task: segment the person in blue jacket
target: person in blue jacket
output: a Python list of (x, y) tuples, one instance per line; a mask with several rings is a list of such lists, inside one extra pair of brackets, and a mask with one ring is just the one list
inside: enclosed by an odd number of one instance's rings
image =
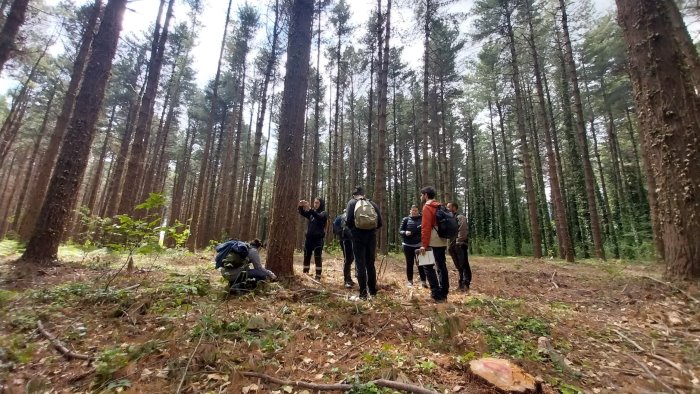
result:
[(308, 221), (308, 225), (305, 237), (303, 268), (303, 272), (308, 274), (310, 270), (310, 265), (311, 255), (314, 254), (315, 264), (315, 279), (320, 281), (322, 272), (322, 252), (324, 244), (325, 230), (328, 219), (328, 215), (325, 211), (325, 202), (322, 198), (316, 197), (313, 202), (313, 209), (307, 200), (300, 200), (298, 206), (299, 214), (305, 217)]

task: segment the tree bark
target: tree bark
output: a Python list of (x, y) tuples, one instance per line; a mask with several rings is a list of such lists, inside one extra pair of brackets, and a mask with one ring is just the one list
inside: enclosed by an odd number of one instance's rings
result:
[(119, 38), (123, 15), (126, 8), (127, 0), (109, 0), (105, 9), (104, 18), (92, 46), (92, 55), (87, 66), (83, 83), (76, 100), (75, 110), (58, 158), (56, 168), (50, 182), (47, 197), (42, 207), (35, 230), (22, 257), (26, 261), (35, 261), (48, 263), (56, 260), (59, 244), (77, 197), (80, 182), (85, 171), (91, 143), (94, 136), (96, 123), (104, 96)]
[(694, 62), (687, 62), (687, 45), (681, 45), (675, 40), (670, 19), (676, 11), (674, 3), (661, 0), (617, 0), (619, 22), (627, 45), (636, 106), (641, 127), (642, 138), (649, 164), (647, 171), (652, 172), (658, 194), (658, 211), (668, 276), (677, 279), (700, 279), (700, 143), (700, 119), (699, 115), (700, 99), (694, 90), (694, 77), (697, 72), (692, 66), (697, 63), (697, 52), (689, 54), (695, 58)]
[(0, 73), (3, 69), (5, 64), (13, 55), (17, 50), (15, 42), (18, 31), (19, 33), (20, 26), (24, 23), (26, 11), (28, 6), (29, 0), (14, 0), (11, 6), (7, 17), (0, 33)]
[(52, 134), (47, 145), (47, 149), (40, 163), (36, 181), (29, 194), (32, 198), (28, 202), (19, 232), (21, 241), (27, 241), (33, 232), (37, 217), (46, 192), (61, 144), (65, 135), (75, 102), (78, 89), (82, 80), (86, 62), (89, 55), (101, 9), (102, 0), (95, 0), (91, 14), (83, 32), (80, 45), (76, 54), (69, 84)]
[(566, 6), (564, 0), (559, 0), (562, 14), (562, 21), (563, 41), (565, 52), (565, 61), (567, 70), (571, 84), (574, 102), (574, 109), (576, 113), (576, 140), (579, 147), (584, 173), (585, 188), (590, 218), (591, 231), (594, 247), (596, 257), (605, 261), (605, 254), (601, 232), (601, 226), (598, 211), (595, 193), (595, 179), (592, 168), (586, 135), (581, 95), (578, 83), (578, 79), (568, 27)]
[(269, 245), (267, 262), (268, 268), (281, 277), (293, 276), (293, 255), (294, 247), (293, 238), (289, 236), (288, 225), (297, 215), (297, 196), (300, 178), (302, 137), (304, 132), (304, 117), (309, 74), (308, 70), (310, 57), (312, 16), (313, 16), (313, 0), (294, 0), (291, 10), (291, 17), (289, 29), (286, 70), (282, 102), (276, 164), (276, 173), (286, 175), (277, 177), (274, 195), (274, 203), (271, 216)]

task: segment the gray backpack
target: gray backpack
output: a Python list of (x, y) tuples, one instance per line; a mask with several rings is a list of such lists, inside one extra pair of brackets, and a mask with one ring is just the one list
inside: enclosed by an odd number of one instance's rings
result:
[(378, 224), (378, 217), (377, 212), (374, 207), (370, 202), (363, 198), (357, 200), (355, 207), (354, 213), (355, 217), (354, 219), (356, 228), (364, 230), (372, 230), (377, 228)]

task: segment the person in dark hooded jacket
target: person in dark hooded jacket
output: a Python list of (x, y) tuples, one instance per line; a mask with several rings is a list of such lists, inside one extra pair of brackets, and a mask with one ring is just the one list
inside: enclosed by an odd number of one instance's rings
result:
[(309, 273), (311, 256), (313, 253), (315, 261), (315, 279), (320, 281), (322, 270), (322, 252), (324, 244), (325, 233), (325, 229), (329, 215), (325, 211), (325, 201), (321, 198), (316, 197), (313, 202), (313, 209), (307, 200), (300, 200), (298, 207), (299, 213), (309, 221), (305, 238), (303, 268), (303, 273)]

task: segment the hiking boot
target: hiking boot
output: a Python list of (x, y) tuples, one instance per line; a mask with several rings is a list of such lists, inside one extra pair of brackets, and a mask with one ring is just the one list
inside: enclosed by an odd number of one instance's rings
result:
[(321, 276), (319, 275), (315, 275), (314, 278), (316, 281), (321, 281)]
[(433, 298), (433, 300), (436, 304), (445, 303), (447, 302), (447, 298), (446, 297), (444, 298)]
[(354, 283), (351, 281), (347, 281), (344, 283), (344, 287), (350, 289), (354, 287)]
[(429, 286), (427, 282), (428, 281), (422, 280), (421, 283), (422, 287), (427, 289), (428, 287), (429, 289)]
[(409, 281), (411, 280), (407, 281), (407, 287), (409, 288), (413, 288), (414, 284), (413, 285), (413, 281)]

